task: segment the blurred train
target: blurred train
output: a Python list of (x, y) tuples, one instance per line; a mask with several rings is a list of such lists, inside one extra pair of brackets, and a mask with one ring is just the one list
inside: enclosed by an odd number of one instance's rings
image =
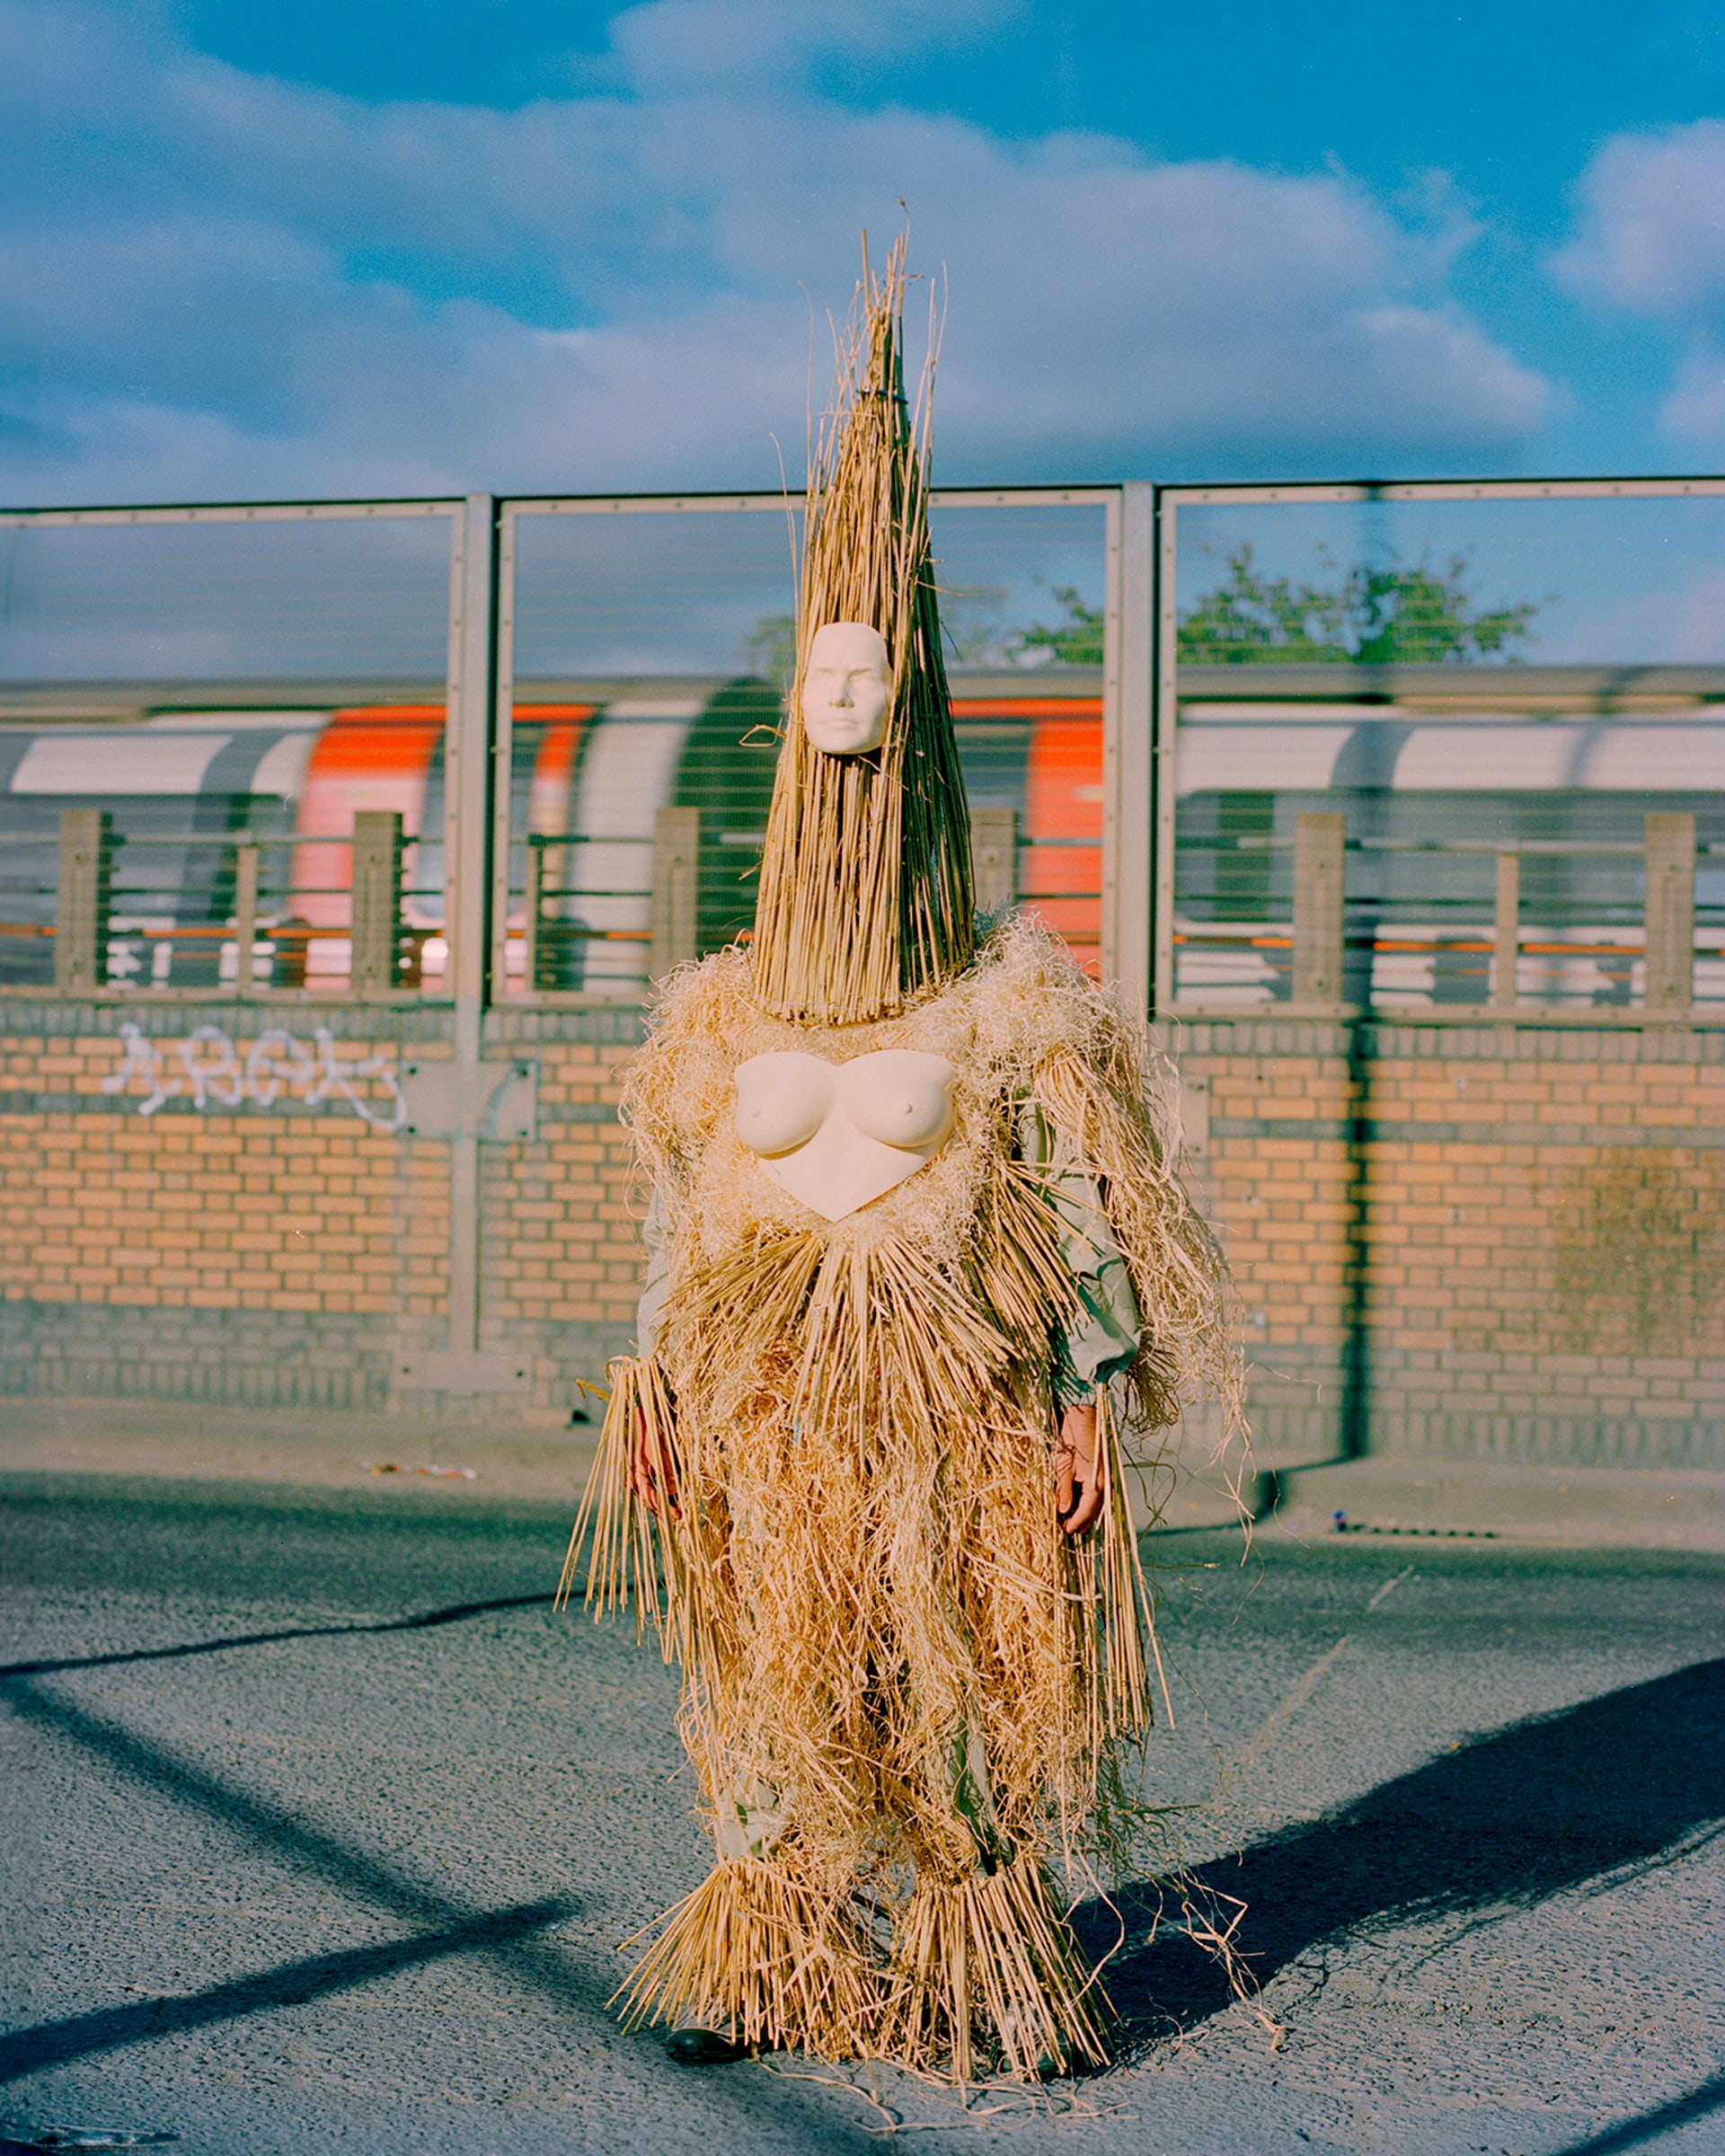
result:
[[(69, 807), (107, 811), (115, 840), (107, 966), (111, 984), (194, 989), (234, 985), (236, 847), (261, 848), (258, 984), (339, 989), (347, 978), (352, 818), (361, 809), (398, 811), (405, 837), (402, 982), (436, 992), (444, 969), (445, 711), (414, 685), (341, 704), (249, 685), (243, 696), (167, 691), (58, 693), (64, 712), (0, 717), (0, 984), (50, 983), (58, 816)], [(646, 980), (655, 818), (661, 806), (697, 807), (703, 813), (696, 941), (703, 952), (748, 928), (783, 716), (777, 692), (764, 682), (675, 679), (523, 685), (513, 706), (506, 994), (533, 988), (635, 997)], [(958, 685), (952, 706), (973, 806), (1011, 807), (1020, 817), (1019, 884), (1092, 966), (1100, 943), (1102, 721), (1101, 670), (1072, 670), (1059, 678), (986, 677)], [(525, 933), (529, 888), (539, 893), (534, 935)]]
[[(1642, 821), (1650, 808), (1692, 809), (1703, 851), (1697, 894), (1703, 924), (1725, 914), (1725, 669), (1685, 668), (1632, 677), (1605, 669), (1419, 667), (1363, 694), (1345, 669), (1225, 667), (1184, 671), (1177, 739), (1176, 954), (1181, 1000), (1259, 1003), (1286, 993), (1294, 817), (1305, 808), (1340, 808), (1348, 817), (1350, 1002), (1482, 1001), (1495, 847), (1523, 851), (1523, 915), (1572, 938), (1569, 978), (1585, 1000), (1624, 1001), (1639, 930)], [(105, 809), (117, 839), (107, 968), (111, 984), (208, 990), (234, 983), (236, 847), (261, 849), (258, 982), (337, 989), (346, 982), (350, 836), (357, 810), (398, 810), (406, 837), (401, 981), (437, 993), (444, 969), (444, 713), (438, 684), (367, 685), (364, 694), (252, 684), (239, 692), (155, 687), (0, 695), (0, 984), (50, 983), (58, 813), (68, 807)], [(762, 681), (676, 679), (520, 684), (513, 712), (506, 993), (576, 991), (632, 999), (646, 981), (655, 815), (665, 805), (702, 810), (697, 946), (715, 950), (748, 926), (782, 716), (777, 693)], [(973, 807), (1011, 808), (1019, 818), (1018, 890), (1093, 968), (1101, 920), (1102, 683), (1100, 668), (953, 676), (954, 719)], [(526, 932), (528, 890), (538, 892), (534, 934)]]
[[(1175, 984), (1181, 1002), (1249, 1005), (1286, 997), (1291, 985), (1294, 829), (1302, 810), (1341, 810), (1348, 837), (1345, 1002), (1387, 1010), (1480, 1003), (1489, 996), (1498, 851), (1519, 855), (1522, 997), (1574, 1005), (1630, 1003), (1640, 993), (1646, 815), (1680, 809), (1696, 817), (1697, 948), (1704, 954), (1725, 946), (1725, 668), (1406, 666), (1362, 683), (1362, 668), (1263, 665), (1182, 668), (1176, 749)], [(1703, 954), (1696, 970), (1697, 995), (1725, 993), (1721, 960)]]

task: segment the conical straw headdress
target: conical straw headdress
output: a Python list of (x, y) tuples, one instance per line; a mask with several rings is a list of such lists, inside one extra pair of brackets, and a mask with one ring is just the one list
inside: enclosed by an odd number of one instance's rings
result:
[[(933, 339), (914, 416), (906, 406), (901, 358), (905, 243), (899, 239), (880, 279), (865, 270), (840, 348), (836, 396), (811, 441), (796, 629), (796, 667), (763, 859), (752, 953), (757, 996), (779, 1015), (845, 1025), (886, 1017), (965, 968), (975, 949), (968, 808), (951, 718), (927, 528), (928, 442)], [(864, 623), (881, 632), (890, 658), (892, 697), (882, 746), (863, 755), (827, 755), (808, 740), (801, 717), (802, 683), (815, 632), (832, 623)]]

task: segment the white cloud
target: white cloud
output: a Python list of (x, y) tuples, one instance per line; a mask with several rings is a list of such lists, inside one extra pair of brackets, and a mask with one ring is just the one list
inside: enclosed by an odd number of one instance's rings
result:
[(6, 185), (13, 205), (0, 253), (0, 362), (22, 387), (4, 399), (0, 485), (13, 499), (774, 483), (775, 431), (795, 467), (808, 388), (809, 292), (843, 305), (862, 223), (883, 240), (910, 201), (916, 261), (951, 266), (951, 305), (937, 417), (941, 472), (947, 480), (1510, 464), (1550, 408), (1549, 384), (1492, 340), (1446, 294), (1460, 232), (1453, 220), (1408, 225), (1340, 173), (1278, 177), (1229, 162), (1154, 163), (1121, 141), (1073, 134), (1014, 144), (942, 113), (841, 102), (815, 82), (823, 60), (883, 66), (897, 54), (982, 35), (1001, 11), (986, 1), (657, 0), (615, 19), (616, 88), (509, 111), (418, 102), (376, 106), (243, 73), (179, 47), (140, 15), (0, 0), (1, 140), (35, 143)]
[(1600, 147), (1577, 184), (1578, 226), (1571, 243), (1552, 258), (1550, 267), (1556, 282), (1574, 295), (1659, 324), (1672, 333), (1676, 346), (1674, 375), (1657, 411), (1663, 434), (1685, 448), (1716, 455), (1725, 444), (1725, 123), (1707, 119), (1655, 133), (1617, 136)]
[(1580, 225), (1573, 241), (1552, 260), (1553, 275), (1570, 291), (1639, 314), (1685, 323), (1715, 315), (1725, 302), (1725, 124), (1709, 119), (1655, 134), (1624, 135), (1612, 138), (1596, 153), (1577, 187)]
[(1725, 443), (1725, 354), (1711, 337), (1697, 336), (1683, 358), (1671, 387), (1659, 407), (1659, 421), (1668, 434), (1697, 448), (1717, 450)]

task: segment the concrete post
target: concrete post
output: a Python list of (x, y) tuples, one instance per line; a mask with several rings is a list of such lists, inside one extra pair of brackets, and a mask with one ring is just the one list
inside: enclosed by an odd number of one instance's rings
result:
[(355, 814), (351, 875), (352, 903), (349, 986), (354, 994), (385, 994), (399, 985), (397, 961), (400, 937), (402, 845), (402, 817), (396, 811), (359, 811)]
[(261, 859), (261, 849), (255, 844), (242, 844), (235, 850), (234, 927), (236, 950), (234, 984), (236, 994), (250, 994), (254, 988), (253, 960), (257, 937), (257, 921)]
[(1344, 955), (1344, 817), (1338, 812), (1302, 813), (1296, 817), (1295, 850), (1293, 1003), (1303, 1007), (1340, 1007)]
[(111, 820), (108, 811), (68, 808), (60, 815), (55, 941), (55, 977), (57, 989), (63, 994), (89, 993), (104, 985), (111, 876)]
[(1695, 885), (1695, 822), (1691, 813), (1655, 812), (1645, 817), (1645, 1008), (1674, 1015), (1686, 1014), (1693, 1005)]
[(655, 982), (697, 954), (701, 811), (695, 807), (669, 807), (659, 808), (655, 820), (651, 905), (650, 974)]
[(531, 995), (540, 988), (539, 950), (547, 847), (527, 843), (525, 864), (523, 981), (525, 993)]
[(1514, 1009), (1518, 1000), (1519, 915), (1519, 855), (1506, 849), (1497, 854), (1492, 975), (1490, 999), (1493, 1008)]
[(980, 914), (1011, 907), (1017, 901), (1017, 812), (1008, 806), (974, 808), (970, 813), (972, 867), (976, 907)]

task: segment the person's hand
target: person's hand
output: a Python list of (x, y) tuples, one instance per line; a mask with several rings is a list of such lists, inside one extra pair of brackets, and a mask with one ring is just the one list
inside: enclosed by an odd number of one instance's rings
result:
[(646, 1416), (637, 1410), (630, 1454), (630, 1484), (635, 1495), (656, 1517), (660, 1515), (661, 1502), (668, 1515), (676, 1517), (678, 1483), (675, 1445), (668, 1433), (657, 1435), (651, 1432)]
[(1101, 1517), (1102, 1490), (1098, 1455), (1096, 1408), (1093, 1401), (1066, 1407), (1062, 1415), (1057, 1453), (1057, 1510), (1064, 1532), (1073, 1539), (1091, 1530)]

